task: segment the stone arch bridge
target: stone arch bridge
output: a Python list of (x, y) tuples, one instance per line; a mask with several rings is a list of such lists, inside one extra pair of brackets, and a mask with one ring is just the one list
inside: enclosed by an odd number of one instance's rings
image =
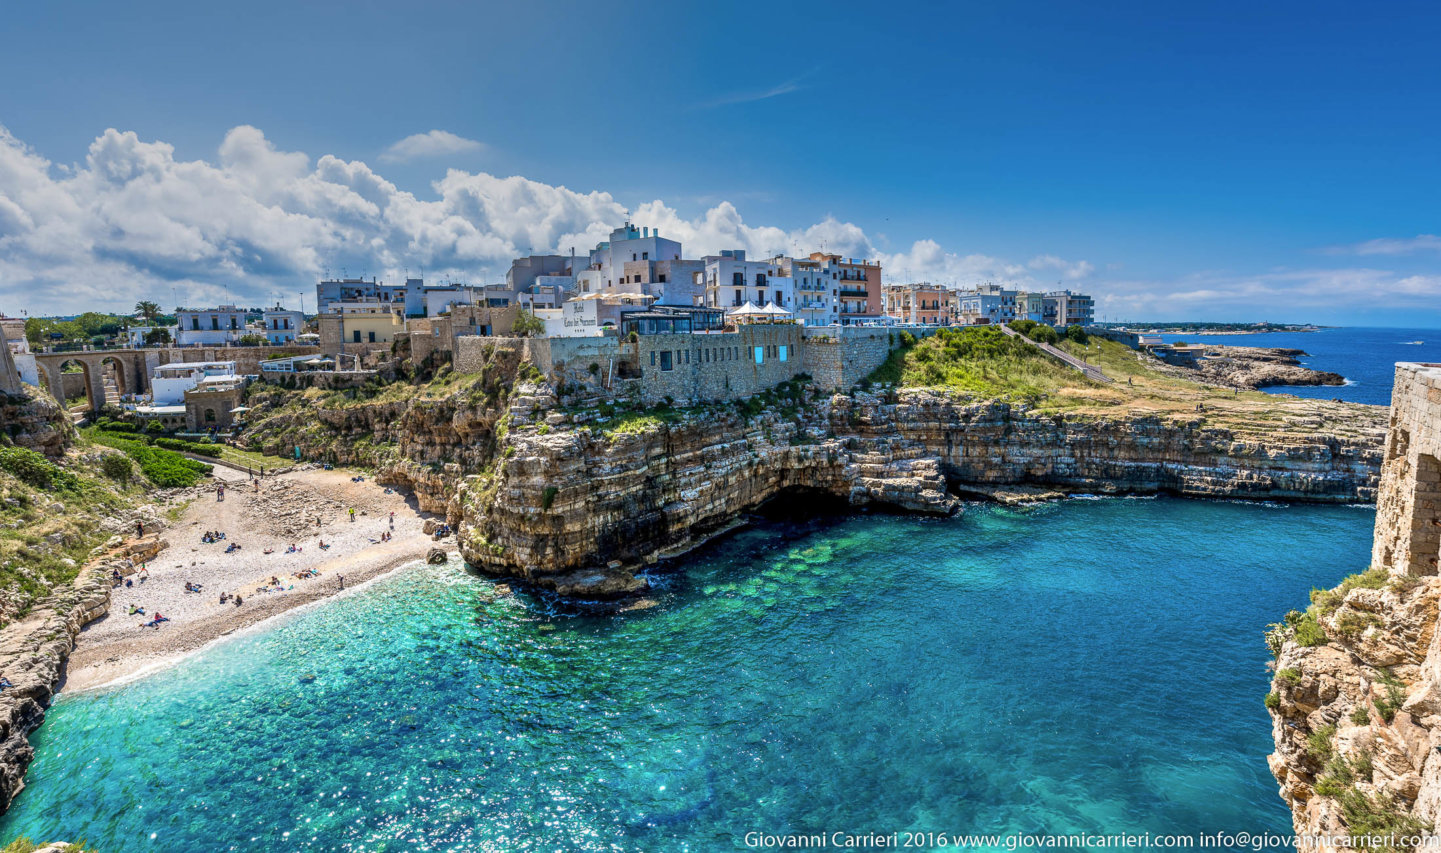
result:
[(99, 410), (106, 402), (106, 383), (107, 373), (113, 377), (119, 395), (147, 393), (150, 389), (149, 376), (156, 367), (168, 364), (219, 361), (234, 361), (239, 374), (259, 374), (259, 363), (269, 358), (320, 353), (319, 347), (295, 345), (290, 346), (240, 347), (183, 347), (35, 353), (37, 366), (51, 394), (64, 405), (64, 366), (72, 362), (80, 365), (89, 408), (93, 411)]

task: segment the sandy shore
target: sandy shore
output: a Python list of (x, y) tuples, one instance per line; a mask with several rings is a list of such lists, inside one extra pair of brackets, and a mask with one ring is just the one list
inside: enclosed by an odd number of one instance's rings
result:
[[(422, 532), (425, 517), (405, 495), (370, 482), (351, 482), (353, 472), (310, 470), (265, 478), (258, 492), (240, 472), (216, 466), (215, 476), (229, 482), (224, 501), (203, 493), (162, 536), (170, 545), (147, 565), (148, 579), (132, 576), (132, 586), (115, 588), (107, 614), (89, 624), (80, 634), (61, 689), (78, 690), (96, 687), (178, 659), (225, 635), (307, 603), (321, 600), (346, 589), (421, 558), (434, 546), (453, 548), (453, 540), (437, 544)], [(200, 541), (206, 530), (225, 532), (227, 538), (211, 545)], [(170, 620), (155, 628), (140, 625), (158, 611)], [(221, 592), (241, 596), (242, 604), (220, 603)], [(320, 576), (301, 580), (295, 574), (314, 569)], [(186, 593), (185, 583), (201, 584), (201, 593)], [(132, 606), (144, 607), (146, 616), (126, 615)], [(239, 551), (224, 553), (229, 542), (242, 545)], [(390, 541), (379, 541), (387, 530), (393, 532)], [(355, 521), (348, 520), (351, 506), (356, 510)], [(269, 582), (274, 577), (281, 582), (278, 590)], [(300, 551), (286, 553), (292, 542)]]

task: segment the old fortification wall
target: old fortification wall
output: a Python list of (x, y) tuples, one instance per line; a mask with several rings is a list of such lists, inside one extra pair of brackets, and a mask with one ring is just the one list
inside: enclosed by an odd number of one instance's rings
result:
[(1270, 699), (1275, 751), (1268, 759), (1299, 834), (1430, 834), (1441, 815), (1441, 635), (1436, 630), (1441, 584), (1437, 566), (1441, 538), (1441, 364), (1399, 364), (1380, 484), (1371, 569), (1330, 592), (1315, 595), (1306, 616), (1294, 611), (1271, 635), (1279, 651)]

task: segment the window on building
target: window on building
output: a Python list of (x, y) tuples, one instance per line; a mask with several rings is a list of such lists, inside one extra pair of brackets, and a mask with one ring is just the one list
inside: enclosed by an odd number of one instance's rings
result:
[(735, 293), (733, 305), (737, 307), (741, 306), (743, 303), (743, 289), (738, 289), (733, 293)]
[(656, 366), (656, 352), (651, 350), (650, 357), (650, 362), (651, 366)]
[(755, 279), (756, 277), (756, 285), (759, 287), (764, 287), (766, 284), (766, 275), (763, 273), (757, 273)]
[(648, 252), (642, 252), (641, 255), (641, 259), (644, 260), (648, 260)]
[(657, 283), (665, 283), (667, 280), (667, 275), (663, 273), (657, 276)]
[(211, 316), (212, 330), (219, 330), (219, 321), (217, 316)]
[(368, 333), (368, 342), (372, 343), (376, 342), (376, 332), (372, 331)]
[(673, 355), (672, 351), (667, 350), (663, 351), (660, 351), (660, 369), (663, 371), (668, 371), (673, 369)]
[(690, 350), (686, 348), (685, 353), (684, 360), (686, 364), (690, 364)]
[(764, 352), (765, 348), (761, 346), (754, 347), (754, 354), (755, 362), (758, 366), (764, 363)]
[(787, 347), (784, 345), (780, 345), (778, 348), (778, 361), (783, 362), (787, 361)]
[(197, 331), (200, 329), (198, 317), (192, 317), (192, 330)]
[(216, 420), (216, 414), (214, 409), (206, 408), (204, 415), (205, 423), (214, 423)]
[(361, 332), (358, 330), (353, 330), (353, 342), (357, 343), (361, 343)]

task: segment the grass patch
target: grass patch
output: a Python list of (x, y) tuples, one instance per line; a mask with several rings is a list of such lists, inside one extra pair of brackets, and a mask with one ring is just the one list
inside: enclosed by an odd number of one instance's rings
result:
[(1306, 754), (1318, 763), (1324, 764), (1332, 759), (1334, 755), (1334, 748), (1332, 744), (1332, 740), (1336, 732), (1336, 726), (1328, 725), (1315, 730), (1308, 735), (1306, 741)]
[(1302, 676), (1298, 670), (1293, 668), (1284, 668), (1276, 672), (1275, 680), (1293, 687), (1300, 682)]
[(1431, 825), (1408, 813), (1389, 795), (1382, 793), (1370, 795), (1352, 788), (1339, 796), (1342, 813), (1353, 842), (1370, 847), (1373, 836), (1384, 839), (1380, 848), (1403, 850), (1412, 848), (1408, 841), (1431, 831)]

